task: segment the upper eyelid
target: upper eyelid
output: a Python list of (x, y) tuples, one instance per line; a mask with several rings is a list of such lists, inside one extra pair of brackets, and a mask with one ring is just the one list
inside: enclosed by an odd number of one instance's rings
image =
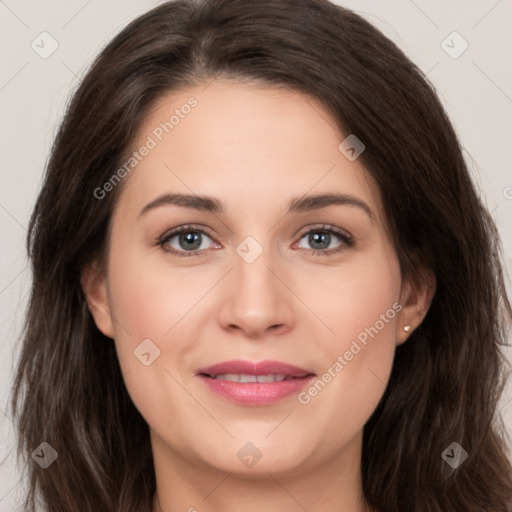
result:
[(301, 238), (305, 235), (312, 231), (325, 231), (334, 233), (340, 236), (346, 236), (347, 238), (354, 239), (353, 235), (343, 228), (339, 228), (325, 223), (323, 224), (319, 224), (308, 226), (302, 230), (302, 229), (294, 236), (300, 236)]
[(183, 225), (185, 226), (180, 226), (171, 229), (165, 232), (158, 240), (165, 241), (175, 237), (183, 232), (189, 232), (196, 231), (206, 235), (215, 240), (215, 236), (209, 232), (210, 231), (206, 228), (193, 225)]

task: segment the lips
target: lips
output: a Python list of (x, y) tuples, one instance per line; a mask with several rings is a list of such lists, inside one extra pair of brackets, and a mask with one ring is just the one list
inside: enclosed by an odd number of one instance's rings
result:
[(200, 369), (197, 374), (211, 391), (227, 399), (242, 405), (269, 405), (303, 389), (315, 375), (312, 371), (277, 361), (269, 361), (253, 362), (241, 360), (228, 361)]

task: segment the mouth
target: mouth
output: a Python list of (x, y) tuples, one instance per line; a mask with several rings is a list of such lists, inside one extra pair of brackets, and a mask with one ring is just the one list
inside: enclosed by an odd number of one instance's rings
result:
[(216, 380), (225, 380), (233, 382), (252, 383), (258, 382), (259, 383), (278, 382), (292, 379), (297, 378), (288, 375), (282, 374), (252, 375), (254, 374), (219, 374), (214, 376), (210, 375), (205, 375)]
[(277, 361), (269, 361), (253, 362), (240, 360), (238, 361), (228, 361), (205, 368), (200, 369), (197, 374), (212, 392), (240, 405), (260, 406), (272, 404), (301, 391), (316, 375), (311, 371)]

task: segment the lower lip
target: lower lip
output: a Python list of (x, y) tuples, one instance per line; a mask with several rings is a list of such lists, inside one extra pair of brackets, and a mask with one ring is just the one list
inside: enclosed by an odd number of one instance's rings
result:
[(256, 406), (273, 404), (289, 396), (300, 392), (303, 388), (307, 386), (314, 377), (313, 375), (305, 377), (295, 378), (283, 381), (263, 383), (243, 383), (210, 378), (203, 375), (199, 376), (211, 391), (238, 404)]

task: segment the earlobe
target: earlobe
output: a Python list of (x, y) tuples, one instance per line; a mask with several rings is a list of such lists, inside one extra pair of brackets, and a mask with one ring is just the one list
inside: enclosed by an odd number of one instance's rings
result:
[(91, 263), (82, 269), (80, 280), (81, 286), (87, 302), (89, 310), (99, 330), (106, 336), (112, 338), (114, 337), (114, 333), (107, 288), (107, 280), (103, 271), (98, 267), (96, 263)]
[(420, 280), (414, 281), (407, 279), (402, 286), (400, 301), (402, 305), (402, 309), (398, 318), (397, 333), (397, 346), (403, 343), (409, 338), (411, 334), (421, 323), (424, 319), (429, 309), (436, 290), (436, 282), (435, 275), (430, 271), (424, 273), (424, 278)]

